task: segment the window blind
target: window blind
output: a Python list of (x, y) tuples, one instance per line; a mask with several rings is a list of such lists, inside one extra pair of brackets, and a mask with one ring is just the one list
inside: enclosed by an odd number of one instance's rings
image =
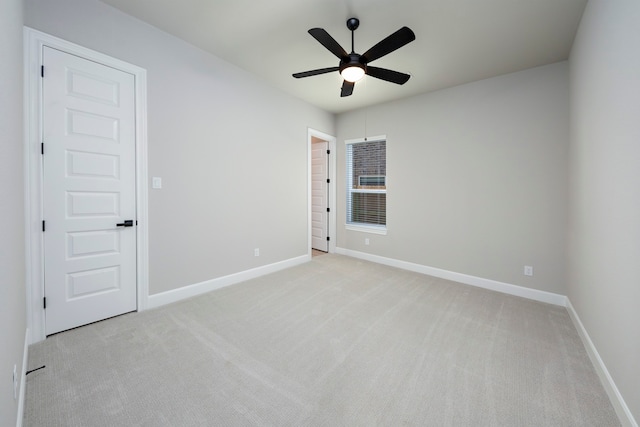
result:
[(356, 140), (346, 141), (347, 224), (365, 226), (386, 227), (386, 139), (371, 139), (365, 140)]

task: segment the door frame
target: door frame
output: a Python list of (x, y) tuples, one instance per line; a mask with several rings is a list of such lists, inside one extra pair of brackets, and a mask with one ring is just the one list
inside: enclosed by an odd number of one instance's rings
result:
[(329, 196), (327, 199), (330, 210), (328, 217), (329, 224), (327, 230), (330, 238), (328, 248), (328, 253), (335, 253), (336, 249), (337, 232), (336, 221), (336, 137), (308, 127), (307, 138), (308, 170), (307, 169), (308, 192), (308, 241), (307, 245), (308, 249), (308, 256), (312, 257), (312, 194), (312, 142), (313, 136), (328, 142), (330, 152), (328, 164), (328, 174), (330, 181), (329, 188)]
[(103, 54), (31, 28), (24, 26), (24, 146), (25, 208), (26, 220), (25, 235), (27, 314), (27, 325), (30, 344), (45, 340), (45, 316), (43, 304), (44, 292), (44, 251), (42, 225), (43, 215), (43, 177), (41, 148), (42, 136), (42, 85), (41, 72), (43, 47), (46, 46), (132, 74), (135, 81), (135, 120), (136, 134), (135, 161), (136, 171), (135, 182), (137, 227), (136, 231), (137, 311), (145, 310), (148, 306), (148, 194), (147, 161), (147, 139), (146, 70)]

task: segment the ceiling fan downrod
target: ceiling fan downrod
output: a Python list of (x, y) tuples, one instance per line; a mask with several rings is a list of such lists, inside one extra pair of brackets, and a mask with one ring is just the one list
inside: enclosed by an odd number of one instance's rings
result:
[(352, 54), (355, 53), (354, 42), (354, 32), (359, 26), (359, 20), (356, 18), (349, 18), (346, 23), (347, 27), (351, 32), (352, 49), (351, 52)]

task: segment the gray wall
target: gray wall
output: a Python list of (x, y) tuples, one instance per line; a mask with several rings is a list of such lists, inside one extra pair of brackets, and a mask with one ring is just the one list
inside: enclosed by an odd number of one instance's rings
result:
[[(95, 0), (26, 0), (25, 25), (146, 68), (148, 81), (149, 175), (163, 177), (163, 190), (149, 190), (150, 274), (150, 295), (307, 254), (307, 126), (329, 134), (334, 134), (334, 116), (268, 86), (247, 73), (203, 51)], [(260, 257), (254, 257), (254, 248), (260, 248)]]
[[(365, 137), (383, 134), (387, 135), (387, 170), (388, 174), (387, 219), (388, 234), (384, 236), (345, 230), (344, 179), (338, 181), (338, 246), (344, 248), (565, 295), (565, 268), (567, 189), (567, 151), (569, 131), (568, 63), (561, 62), (339, 115), (337, 122), (339, 177), (344, 175), (344, 139)], [(533, 265), (534, 277), (523, 276), (523, 265)], [(364, 246), (364, 238), (370, 238), (370, 246)]]
[(22, 120), (23, 116), (23, 64), (22, 39), (23, 5), (22, 0), (1, 0), (0, 5), (0, 217), (2, 223), (0, 230), (0, 426), (15, 426), (19, 400), (14, 400), (11, 383), (13, 366), (17, 365), (18, 376), (21, 372), (26, 328), (25, 260), (23, 146)]
[(640, 34), (640, 3), (636, 0), (591, 0), (587, 6), (570, 56), (571, 96), (570, 192), (569, 267), (568, 296), (612, 377), (636, 420), (640, 420), (640, 293)]

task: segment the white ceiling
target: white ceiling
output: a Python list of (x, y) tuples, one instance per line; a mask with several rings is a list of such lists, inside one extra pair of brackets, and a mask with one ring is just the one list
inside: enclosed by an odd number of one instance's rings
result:
[[(261, 0), (101, 0), (106, 3), (214, 54), (258, 76), (276, 87), (325, 110), (336, 113), (555, 62), (567, 59), (583, 10), (588, 0)], [(362, 54), (376, 43), (403, 26), (411, 27), (417, 40), (371, 64), (407, 73), (412, 78), (403, 86), (368, 77), (357, 83), (352, 96), (340, 98), (341, 79), (338, 72), (294, 80), (292, 73), (338, 65), (338, 59), (307, 33), (308, 28), (323, 27), (345, 50), (350, 51), (350, 33), (345, 23), (350, 16), (360, 18), (360, 26), (355, 33), (355, 51)]]

